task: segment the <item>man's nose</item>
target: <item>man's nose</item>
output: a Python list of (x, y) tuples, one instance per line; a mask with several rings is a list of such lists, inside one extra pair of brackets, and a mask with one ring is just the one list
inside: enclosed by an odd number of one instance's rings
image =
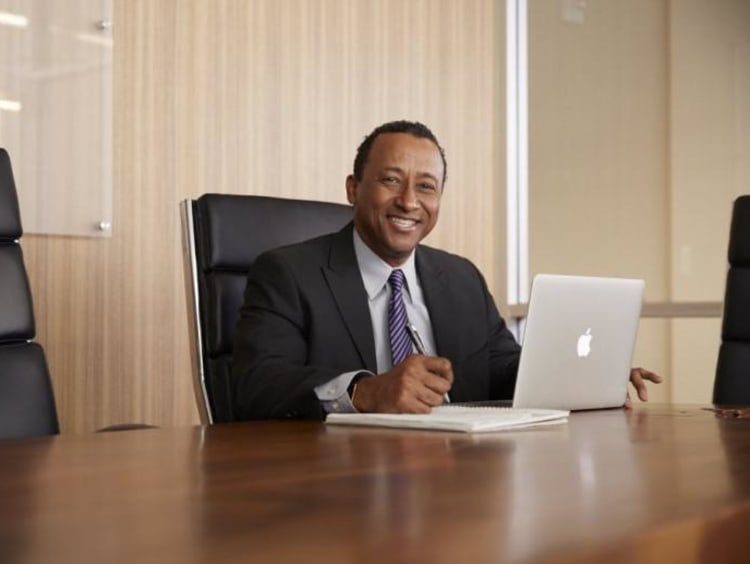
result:
[(403, 209), (408, 210), (413, 210), (418, 208), (420, 204), (415, 184), (411, 181), (407, 181), (397, 200), (397, 204)]

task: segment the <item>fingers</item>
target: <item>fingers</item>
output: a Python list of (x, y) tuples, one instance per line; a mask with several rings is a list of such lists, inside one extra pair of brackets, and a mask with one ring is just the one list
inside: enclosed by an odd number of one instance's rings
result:
[(447, 358), (416, 355), (411, 356), (406, 361), (411, 361), (422, 367), (422, 369), (438, 376), (447, 382), (449, 386), (453, 384), (453, 374), (451, 362)]
[(630, 375), (630, 381), (636, 390), (638, 396), (641, 401), (647, 401), (648, 394), (646, 386), (639, 369), (632, 369)]
[(444, 358), (413, 355), (387, 372), (373, 377), (362, 379), (358, 384), (355, 407), (361, 411), (371, 411), (395, 413), (429, 413), (432, 408), (443, 404), (445, 394), (450, 390), (453, 380), (451, 362)]
[(403, 370), (402, 374), (403, 396), (408, 403), (412, 396), (415, 400), (429, 408), (444, 404), (444, 395), (450, 390), (453, 380), (452, 367), (450, 361), (444, 358), (419, 355), (414, 355), (405, 360), (399, 368)]
[(637, 367), (632, 370), (637, 370), (640, 374), (642, 379), (650, 381), (654, 383), (661, 383), (664, 379), (659, 375), (654, 373), (643, 368)]
[[(648, 401), (648, 390), (645, 382), (649, 381), (653, 383), (661, 383), (664, 379), (657, 374), (642, 368), (637, 367), (630, 370), (630, 381), (636, 390), (638, 396), (641, 401)], [(628, 396), (626, 403), (630, 400)]]
[(436, 407), (444, 403), (445, 392), (435, 391), (429, 388), (422, 388), (415, 393), (416, 400), (423, 405), (429, 408)]

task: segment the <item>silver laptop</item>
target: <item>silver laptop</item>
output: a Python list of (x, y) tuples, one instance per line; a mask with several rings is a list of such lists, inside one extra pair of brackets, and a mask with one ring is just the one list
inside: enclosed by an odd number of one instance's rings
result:
[(520, 408), (544, 408), (573, 410), (605, 408), (623, 406), (626, 397), (645, 284), (643, 280), (633, 279), (603, 278), (539, 274), (533, 280), (513, 405)]

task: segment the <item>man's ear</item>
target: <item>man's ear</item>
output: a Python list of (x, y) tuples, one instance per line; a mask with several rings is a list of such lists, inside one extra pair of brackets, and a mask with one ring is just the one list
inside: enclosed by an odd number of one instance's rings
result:
[(355, 205), (356, 201), (357, 182), (353, 175), (348, 175), (346, 179), (346, 185), (347, 199), (350, 204)]

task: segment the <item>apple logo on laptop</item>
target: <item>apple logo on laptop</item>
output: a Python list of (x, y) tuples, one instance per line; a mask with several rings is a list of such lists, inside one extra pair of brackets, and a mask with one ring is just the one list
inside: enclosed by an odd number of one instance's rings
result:
[(591, 328), (588, 328), (585, 333), (579, 336), (577, 343), (577, 353), (578, 357), (586, 357), (590, 354), (591, 348), (591, 343), (592, 337), (591, 332)]

